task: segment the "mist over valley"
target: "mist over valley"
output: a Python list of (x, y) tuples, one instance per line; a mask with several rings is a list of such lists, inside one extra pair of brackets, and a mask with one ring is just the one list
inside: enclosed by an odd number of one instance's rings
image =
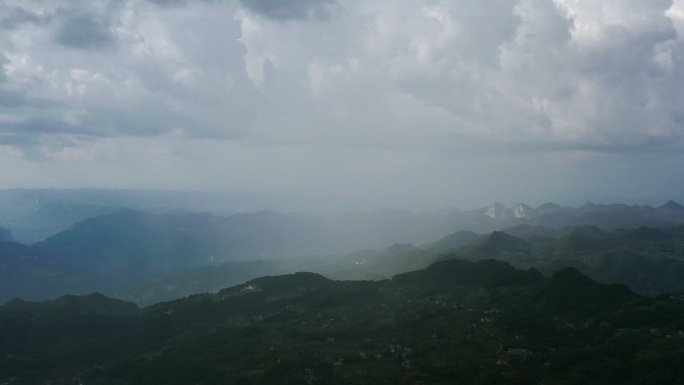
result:
[(313, 385), (684, 384), (684, 114), (684, 0), (597, 1), (593, 0), (405, 0), (383, 1), (323, 0), (50, 0), (1, 0), (0, 5), (0, 385)]
[[(261, 276), (307, 271), (316, 272), (333, 279), (389, 279), (396, 274), (423, 268), (439, 260), (457, 258), (475, 261), (492, 258), (506, 261), (520, 268), (534, 267), (548, 275), (565, 266), (573, 266), (601, 282), (626, 284), (638, 293), (653, 296), (682, 289), (681, 249), (683, 244), (684, 208), (672, 200), (659, 206), (612, 204), (586, 204), (578, 208), (547, 203), (534, 209), (521, 203), (507, 209), (498, 203), (472, 210), (445, 209), (432, 211), (385, 210), (344, 214), (336, 216), (317, 216), (268, 210), (223, 215), (188, 212), (189, 206), (172, 207), (173, 201), (165, 202), (170, 193), (160, 192), (160, 199), (149, 199), (153, 191), (137, 192), (108, 190), (98, 191), (62, 190), (3, 191), (7, 198), (2, 202), (33, 201), (35, 195), (43, 195), (47, 201), (31, 210), (27, 207), (21, 217), (7, 218), (3, 223), (3, 278), (0, 303), (16, 297), (33, 300), (53, 299), (63, 294), (85, 294), (96, 291), (145, 305), (203, 292), (211, 292)], [(126, 202), (135, 208), (108, 206), (107, 202)], [(29, 237), (15, 239), (13, 225)], [(45, 234), (44, 239), (26, 243), (39, 234)], [(90, 201), (78, 202), (85, 192)]]

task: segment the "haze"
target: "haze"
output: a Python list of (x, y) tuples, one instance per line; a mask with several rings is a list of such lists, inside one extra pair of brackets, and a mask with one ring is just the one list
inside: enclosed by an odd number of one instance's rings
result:
[(245, 193), (269, 197), (271, 208), (286, 207), (295, 197), (301, 207), (353, 209), (376, 208), (481, 207), (497, 200), (508, 206), (521, 201), (533, 206), (549, 201), (574, 205), (587, 201), (661, 204), (669, 199), (684, 201), (684, 114), (684, 1), (505, 0), (439, 1), (428, 0), (360, 1), (356, 0), (128, 1), (4, 1), (0, 3), (0, 188), (102, 188), (157, 189)]

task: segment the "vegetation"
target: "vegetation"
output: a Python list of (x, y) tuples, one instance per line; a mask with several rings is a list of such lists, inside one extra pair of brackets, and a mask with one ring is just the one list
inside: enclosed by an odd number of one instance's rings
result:
[(431, 265), (428, 269), (402, 274), (384, 281), (335, 281), (310, 273), (263, 277), (211, 294), (200, 294), (140, 309), (133, 305), (97, 294), (38, 303), (15, 300), (0, 308), (0, 383), (19, 384), (335, 384), (671, 384), (684, 381), (679, 365), (684, 351), (684, 302), (679, 296), (640, 297), (621, 285), (598, 284), (571, 267), (546, 278), (536, 269), (518, 270), (505, 262), (448, 260)]
[[(440, 259), (460, 258), (471, 260), (493, 258), (506, 261), (519, 268), (536, 268), (548, 276), (565, 267), (574, 267), (593, 279), (603, 283), (622, 283), (641, 295), (656, 296), (668, 293), (684, 291), (684, 227), (620, 229), (610, 232), (605, 232), (594, 226), (570, 227), (558, 230), (525, 226), (492, 233), (474, 242), (455, 250), (445, 250)], [(524, 239), (511, 234), (517, 234), (525, 237)]]

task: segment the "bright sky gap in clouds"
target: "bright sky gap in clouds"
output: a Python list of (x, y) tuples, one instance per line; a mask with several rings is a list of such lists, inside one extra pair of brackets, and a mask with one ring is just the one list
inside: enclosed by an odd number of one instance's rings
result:
[(194, 1), (172, 0), (52, 1), (0, 0), (0, 188), (87, 187), (228, 191), (299, 197), (313, 206), (341, 208), (474, 208), (498, 201), (508, 205), (524, 202), (533, 206), (550, 200), (569, 205), (590, 201), (662, 204), (666, 199), (684, 200), (684, 0), (380, 0), (256, 0)]

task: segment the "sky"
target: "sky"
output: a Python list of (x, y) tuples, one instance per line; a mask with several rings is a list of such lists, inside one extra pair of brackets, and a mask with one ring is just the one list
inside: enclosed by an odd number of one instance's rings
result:
[(344, 209), (391, 208), (429, 209), (442, 207), (475, 208), (497, 201), (509, 206), (522, 201), (534, 207), (548, 201), (570, 204), (615, 202), (661, 204), (669, 199), (684, 200), (684, 0), (377, 0), (238, 0), (204, 1), (164, 0), (60, 1), (0, 0), (0, 188), (109, 188), (239, 192), (273, 196), (272, 209), (285, 205), (283, 197), (296, 198), (302, 206)]

